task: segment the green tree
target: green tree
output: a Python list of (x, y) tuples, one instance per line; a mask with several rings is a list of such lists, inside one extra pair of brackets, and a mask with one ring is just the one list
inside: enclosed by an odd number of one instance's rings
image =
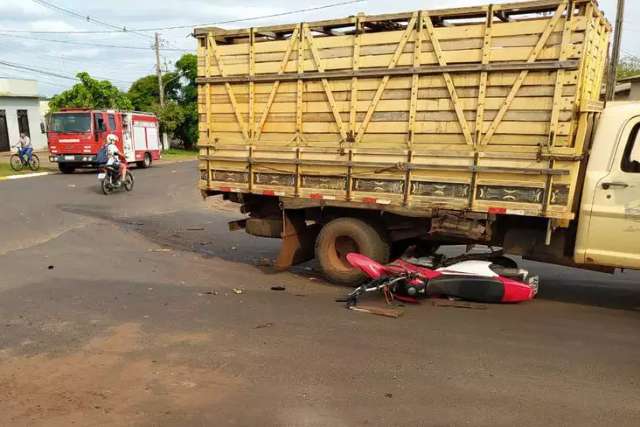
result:
[[(157, 75), (148, 75), (135, 81), (130, 88), (127, 94), (133, 105), (133, 108), (138, 111), (154, 111), (159, 103), (159, 91)], [(181, 89), (180, 76), (177, 72), (167, 73), (163, 76), (164, 95), (166, 100), (178, 100), (179, 94)]]
[(197, 71), (197, 56), (193, 54), (184, 54), (176, 63), (176, 69), (181, 77), (181, 89), (178, 98), (178, 104), (182, 107), (184, 115), (184, 119), (176, 129), (174, 135), (182, 141), (186, 149), (190, 149), (194, 148), (198, 141), (198, 125), (197, 102), (197, 87), (196, 83)]
[(197, 91), (196, 79), (197, 75), (197, 56), (192, 54), (184, 54), (176, 63), (176, 71), (163, 75), (163, 81), (165, 92), (165, 107), (159, 107), (159, 90), (156, 75), (151, 75), (143, 77), (134, 82), (128, 92), (128, 96), (136, 110), (147, 111), (153, 111), (159, 117), (161, 131), (169, 133), (182, 142), (184, 148), (191, 149), (197, 144), (198, 136)]
[(626, 55), (620, 59), (617, 69), (617, 79), (621, 79), (629, 77), (636, 76), (640, 75), (640, 58), (630, 55)]
[(162, 132), (166, 132), (175, 136), (179, 127), (184, 123), (185, 119), (184, 108), (176, 102), (171, 100), (172, 101), (167, 102), (163, 108), (156, 104), (154, 110), (160, 122)]
[(49, 104), (52, 111), (56, 111), (62, 108), (87, 108), (98, 109), (107, 108), (129, 110), (134, 107), (126, 94), (121, 91), (110, 82), (106, 80), (101, 81), (91, 78), (89, 74), (85, 72), (77, 73), (77, 77), (80, 81), (71, 88), (56, 95), (52, 98)]

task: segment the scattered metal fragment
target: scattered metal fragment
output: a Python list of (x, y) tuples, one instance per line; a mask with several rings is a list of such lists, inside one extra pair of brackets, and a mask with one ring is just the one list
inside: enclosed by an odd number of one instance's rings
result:
[(352, 305), (348, 307), (351, 310), (371, 314), (387, 317), (394, 318), (398, 318), (404, 314), (404, 311), (398, 309), (381, 307), (364, 305)]
[(267, 323), (263, 323), (256, 326), (255, 329), (259, 329), (266, 328), (274, 326), (275, 325), (271, 322), (265, 322)]
[(485, 310), (489, 307), (485, 304), (481, 304), (457, 300), (432, 300), (432, 305), (436, 307), (443, 307), (471, 309)]

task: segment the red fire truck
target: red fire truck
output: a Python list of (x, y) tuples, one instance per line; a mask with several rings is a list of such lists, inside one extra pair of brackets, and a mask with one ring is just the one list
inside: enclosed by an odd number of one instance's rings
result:
[(71, 173), (78, 168), (91, 168), (96, 167), (96, 156), (99, 150), (106, 140), (107, 135), (113, 134), (118, 137), (118, 147), (126, 157), (129, 163), (135, 163), (140, 167), (151, 167), (152, 161), (160, 158), (159, 122), (156, 116), (149, 113), (130, 111), (76, 109), (64, 109), (58, 112), (52, 113), (48, 123), (47, 136), (51, 162), (56, 162), (61, 172), (66, 173)]

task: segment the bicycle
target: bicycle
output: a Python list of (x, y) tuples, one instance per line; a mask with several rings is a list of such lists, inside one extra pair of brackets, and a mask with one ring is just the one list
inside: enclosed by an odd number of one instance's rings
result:
[(20, 156), (18, 150), (18, 153), (11, 156), (10, 161), (10, 166), (14, 171), (18, 172), (28, 167), (33, 171), (39, 170), (40, 165), (40, 161), (38, 156), (34, 153), (32, 153), (30, 162), (28, 161), (26, 155)]

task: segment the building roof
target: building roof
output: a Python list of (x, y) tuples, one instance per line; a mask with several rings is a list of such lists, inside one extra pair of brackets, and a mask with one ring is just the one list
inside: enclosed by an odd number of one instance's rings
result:
[(0, 97), (32, 97), (39, 98), (37, 80), (6, 78), (0, 77)]

